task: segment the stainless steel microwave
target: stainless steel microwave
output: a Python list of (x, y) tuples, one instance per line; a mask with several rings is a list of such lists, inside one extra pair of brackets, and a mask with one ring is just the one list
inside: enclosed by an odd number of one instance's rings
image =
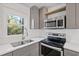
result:
[(66, 28), (66, 16), (64, 15), (62, 16), (60, 16), (48, 19), (49, 20), (44, 20), (44, 25), (45, 23), (44, 28), (52, 28), (50, 29), (55, 28), (64, 28), (62, 29)]

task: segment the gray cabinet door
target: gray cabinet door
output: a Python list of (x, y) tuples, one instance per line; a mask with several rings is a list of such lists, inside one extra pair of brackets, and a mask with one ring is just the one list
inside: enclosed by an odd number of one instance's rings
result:
[(67, 23), (66, 21), (67, 25), (66, 23), (67, 28), (72, 29), (79, 29), (79, 3), (68, 3), (66, 6), (66, 11), (67, 15), (66, 13), (67, 17)]
[(13, 56), (28, 56), (29, 54), (29, 49), (27, 45), (26, 47), (25, 47), (18, 49), (17, 50), (13, 52)]
[(39, 56), (39, 43), (34, 43), (36, 44), (32, 44), (28, 46), (18, 49), (17, 50), (13, 52), (13, 56)]
[(64, 56), (79, 56), (79, 52), (72, 51), (67, 49), (64, 49)]
[(39, 43), (36, 43), (29, 46), (29, 52), (30, 56), (39, 56)]
[(1, 56), (12, 56), (12, 52), (8, 53)]
[(78, 28), (79, 30), (79, 3), (76, 3), (76, 28)]
[(44, 27), (44, 20), (48, 19), (46, 18), (48, 17), (44, 14), (47, 12), (48, 12), (48, 8), (44, 7), (42, 7), (42, 9), (41, 7), (39, 11), (40, 15), (40, 29), (43, 29)]
[(30, 9), (30, 28), (33, 29), (39, 29), (39, 8), (35, 6), (32, 6)]
[[(76, 27), (76, 20), (75, 15), (76, 11), (75, 13), (76, 9), (75, 11), (76, 6), (75, 8), (75, 3), (67, 3), (66, 6), (66, 28), (69, 29), (75, 29)], [(78, 7), (78, 9), (79, 9), (79, 8)]]

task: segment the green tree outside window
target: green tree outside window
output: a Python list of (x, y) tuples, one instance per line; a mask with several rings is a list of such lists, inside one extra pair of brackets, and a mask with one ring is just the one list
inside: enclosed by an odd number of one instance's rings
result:
[(11, 35), (22, 34), (22, 27), (23, 29), (22, 25), (24, 25), (24, 18), (22, 18), (18, 16), (8, 16), (8, 35)]

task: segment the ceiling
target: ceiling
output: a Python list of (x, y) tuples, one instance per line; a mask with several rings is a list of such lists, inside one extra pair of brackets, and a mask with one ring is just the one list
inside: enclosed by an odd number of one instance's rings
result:
[(65, 3), (23, 3), (21, 4), (27, 7), (29, 7), (36, 6), (40, 8), (41, 7), (49, 7), (47, 8), (54, 7), (60, 5), (65, 5)]

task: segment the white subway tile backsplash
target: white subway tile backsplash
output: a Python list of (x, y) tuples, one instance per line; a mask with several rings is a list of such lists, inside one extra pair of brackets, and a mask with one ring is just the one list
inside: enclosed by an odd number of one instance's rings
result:
[[(47, 35), (49, 32), (54, 33), (66, 33), (66, 43), (75, 43), (79, 44), (79, 29), (61, 29), (57, 30), (59, 29), (55, 30), (50, 30), (46, 29), (48, 30), (40, 29), (32, 29), (34, 30), (29, 30), (29, 38), (40, 37), (47, 37)], [(12, 36), (10, 37), (0, 38), (0, 44), (13, 42), (17, 41), (22, 40), (22, 36)]]

